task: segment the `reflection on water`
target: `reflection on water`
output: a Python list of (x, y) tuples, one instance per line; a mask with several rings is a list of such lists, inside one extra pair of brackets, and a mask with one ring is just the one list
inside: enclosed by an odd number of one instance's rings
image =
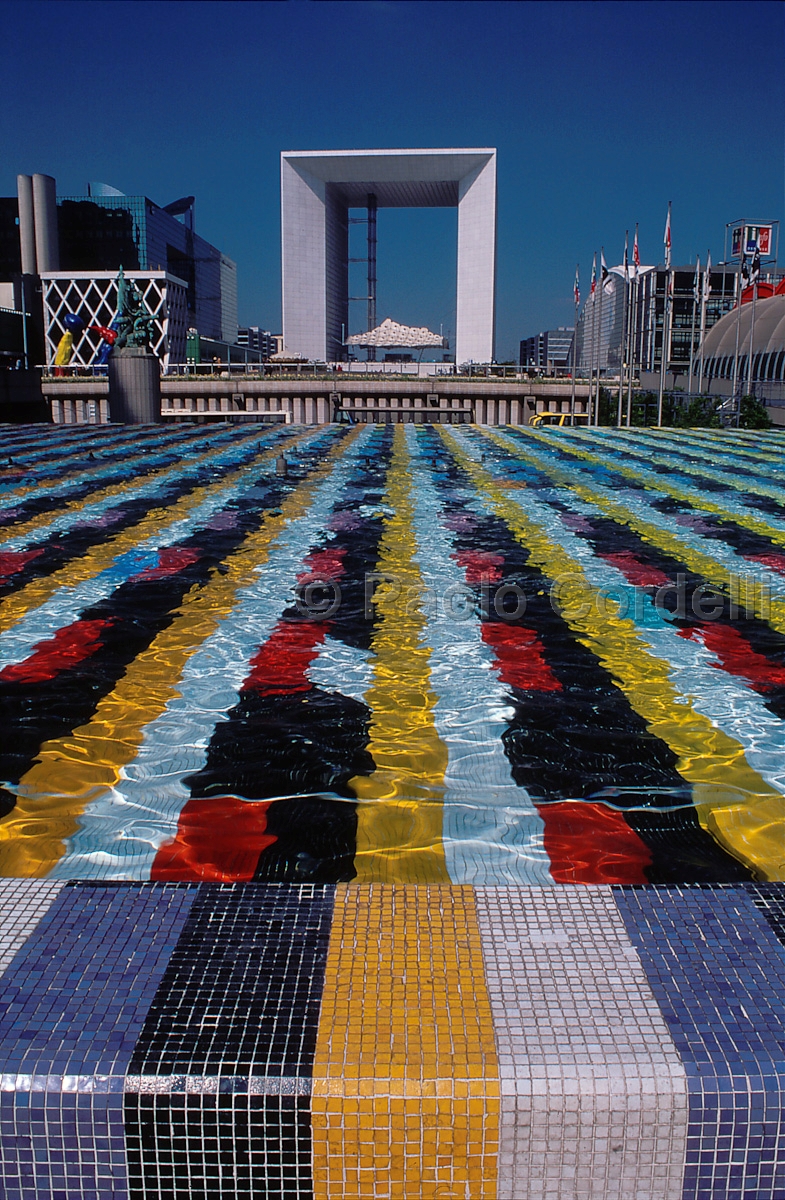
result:
[[(730, 448), (720, 435), (395, 426), (254, 429), (179, 427), (130, 430), (12, 428), (7, 437), (12, 464), (0, 478), (0, 700), (4, 720), (0, 765), (0, 874), (60, 878), (477, 883), (681, 883), (785, 878), (785, 506), (778, 491), (780, 435), (740, 435)], [(289, 461), (285, 477), (274, 470), (282, 450)]]

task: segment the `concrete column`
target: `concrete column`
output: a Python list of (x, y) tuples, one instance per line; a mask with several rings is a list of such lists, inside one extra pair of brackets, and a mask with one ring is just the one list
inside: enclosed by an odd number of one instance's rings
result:
[(161, 399), (160, 366), (158, 358), (146, 347), (125, 347), (113, 351), (109, 358), (109, 409), (111, 422), (133, 424), (156, 423), (161, 422)]
[(57, 221), (56, 184), (53, 177), (36, 173), (32, 178), (33, 203), (35, 215), (35, 242), (38, 273), (59, 270), (59, 243)]
[(498, 405), (498, 425), (504, 425), (508, 424), (508, 403), (506, 399), (499, 399), (497, 403)]
[(489, 398), (486, 403), (486, 423), (494, 426), (498, 424), (497, 411), (497, 403), (495, 399)]
[(521, 425), (520, 401), (514, 398), (511, 402), (510, 424)]
[(305, 411), (305, 419), (304, 423), (310, 425), (316, 423), (316, 417), (313, 397), (305, 397), (304, 405)]
[(326, 397), (322, 395), (318, 396), (316, 401), (317, 423), (321, 424), (325, 424), (329, 422), (328, 405), (328, 401)]
[(20, 174), (17, 178), (17, 187), (21, 257), (21, 269), (23, 274), (37, 274), (37, 267), (33, 191), (33, 182), (31, 176)]
[(486, 406), (484, 398), (478, 396), (475, 402), (475, 419), (477, 424), (486, 424)]

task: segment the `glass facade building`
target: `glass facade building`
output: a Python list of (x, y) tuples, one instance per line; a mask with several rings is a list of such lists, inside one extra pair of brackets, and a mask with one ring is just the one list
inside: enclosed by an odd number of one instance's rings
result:
[(193, 227), (193, 203), (176, 216), (143, 196), (58, 196), (58, 222), (61, 270), (114, 270), (121, 265), (127, 270), (164, 271), (185, 283), (188, 320), (205, 337), (237, 341), (237, 296), (236, 267), (234, 262), (196, 233)]
[[(588, 297), (578, 321), (577, 330), (577, 352), (578, 370), (586, 373), (598, 367), (601, 373), (617, 374), (622, 360), (622, 345), (626, 342), (632, 346), (630, 357), (636, 371), (659, 372), (661, 366), (667, 273), (663, 265), (640, 267), (636, 282), (625, 283), (623, 265), (610, 268), (602, 289), (598, 285), (594, 297)], [(689, 373), (690, 358), (698, 354), (700, 335), (700, 302), (695, 300), (695, 266), (672, 267), (673, 288), (667, 370), (676, 375)], [(736, 268), (712, 267), (710, 296), (706, 304), (705, 329), (709, 329), (735, 305)], [(698, 279), (699, 294), (703, 284), (703, 270)]]
[[(237, 343), (237, 282), (236, 263), (194, 231), (193, 197), (162, 208), (146, 197), (95, 193), (88, 196), (59, 196), (57, 202), (60, 272), (115, 272), (122, 266), (126, 272), (163, 272), (184, 282), (188, 325), (197, 328), (202, 336)], [(0, 198), (0, 280), (12, 280), (21, 273), (17, 198)]]

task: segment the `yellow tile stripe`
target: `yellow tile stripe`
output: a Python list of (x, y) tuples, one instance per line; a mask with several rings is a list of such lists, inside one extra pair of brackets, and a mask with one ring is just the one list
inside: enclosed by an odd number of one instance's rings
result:
[(315, 1200), (353, 1200), (367, 1197), (406, 1200), (494, 1200), (496, 1192), (499, 1116), (498, 1065), (473, 890), (470, 886), (411, 886), (377, 884), (368, 886), (339, 885), (336, 894), (313, 1073), (312, 1127)]
[(65, 840), (77, 830), (79, 817), (92, 797), (118, 785), (123, 767), (134, 758), (143, 738), (144, 727), (160, 715), (175, 696), (184, 664), (233, 609), (238, 591), (253, 582), (256, 569), (267, 561), (272, 545), (288, 523), (306, 513), (313, 491), (358, 433), (359, 426), (331, 447), (320, 466), (283, 501), (279, 515), (268, 516), (260, 529), (246, 538), (240, 549), (226, 560), (226, 574), (215, 571), (206, 585), (196, 585), (185, 595), (173, 620), (129, 666), (114, 690), (101, 700), (92, 719), (65, 737), (45, 742), (33, 767), (21, 778), (16, 806), (0, 823), (0, 876), (44, 877), (65, 853)]
[[(781, 545), (785, 545), (785, 532), (750, 513), (736, 513), (711, 500), (708, 494), (702, 493), (696, 497), (695, 490), (683, 489), (668, 481), (665, 476), (657, 475), (656, 489), (674, 498), (689, 503), (718, 516), (720, 520), (735, 523), (758, 533)], [(646, 471), (622, 465), (609, 456), (584, 450), (562, 438), (557, 443), (546, 435), (527, 428), (526, 434), (539, 442), (605, 468), (647, 486)]]
[(384, 524), (377, 569), (393, 581), (378, 585), (375, 594), (377, 624), (371, 646), (374, 662), (373, 682), (365, 698), (372, 711), (369, 750), (377, 767), (370, 776), (355, 776), (350, 782), (358, 797), (356, 871), (357, 882), (398, 882), (423, 883), (449, 881), (442, 839), (444, 776), (447, 764), (447, 750), (436, 730), (433, 711), (437, 699), (430, 686), (430, 649), (423, 643), (426, 621), (421, 607), (425, 586), (415, 558), (417, 545), (413, 529), (412, 478), (403, 425), (394, 426), (393, 454), (383, 504), (393, 511)]
[[(245, 464), (213, 483), (201, 485), (171, 504), (153, 508), (137, 523), (124, 529), (108, 540), (67, 563), (52, 574), (34, 579), (0, 603), (0, 632), (5, 632), (24, 617), (28, 612), (44, 603), (62, 589), (73, 588), (97, 576), (111, 565), (118, 556), (131, 550), (141, 542), (164, 531), (214, 495), (219, 494), (247, 477), (248, 472), (259, 468), (262, 464), (281, 453), (281, 448), (278, 444), (262, 452), (255, 462)], [(210, 461), (219, 451), (214, 451), (194, 461), (194, 465)]]
[(678, 758), (677, 770), (691, 784), (697, 815), (704, 828), (764, 880), (785, 880), (785, 798), (748, 764), (742, 744), (720, 730), (693, 706), (691, 698), (677, 691), (669, 677), (669, 664), (654, 654), (631, 620), (619, 616), (619, 606), (611, 597), (603, 596), (590, 584), (579, 563), (548, 537), (539, 526), (528, 518), (519, 505), (493, 484), (490, 474), (466, 454), (446, 427), (437, 427), (453, 453), (517, 539), (529, 550), (531, 561), (552, 580), (559, 580), (559, 600), (565, 622), (608, 670), (653, 734), (669, 745)]
[(761, 565), (762, 578), (758, 580), (731, 570), (708, 553), (699, 551), (675, 534), (647, 521), (626, 507), (622, 502), (597, 492), (580, 481), (574, 473), (537, 453), (533, 453), (519, 444), (488, 430), (483, 430), (484, 435), (516, 456), (546, 474), (558, 484), (568, 488), (581, 499), (595, 506), (613, 520), (624, 524), (641, 535), (644, 539), (686, 565), (689, 570), (701, 576), (715, 587), (727, 593), (734, 604), (749, 610), (780, 632), (785, 633), (785, 601), (771, 596), (769, 586), (765, 579), (765, 568)]

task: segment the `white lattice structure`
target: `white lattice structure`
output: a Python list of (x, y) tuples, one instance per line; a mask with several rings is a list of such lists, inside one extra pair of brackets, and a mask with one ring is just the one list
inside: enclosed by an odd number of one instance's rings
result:
[[(117, 272), (46, 272), (41, 275), (42, 283), (47, 367), (52, 367), (58, 343), (66, 329), (62, 319), (70, 312), (80, 315), (88, 325), (109, 326), (116, 315), (117, 301)], [(136, 284), (155, 320), (152, 348), (161, 361), (163, 370), (167, 370), (170, 362), (185, 362), (187, 326), (186, 287), (182, 281), (164, 271), (128, 271), (124, 276)], [(100, 334), (87, 329), (83, 336), (75, 338), (75, 351), (70, 365), (84, 367), (92, 364), (101, 343)]]

